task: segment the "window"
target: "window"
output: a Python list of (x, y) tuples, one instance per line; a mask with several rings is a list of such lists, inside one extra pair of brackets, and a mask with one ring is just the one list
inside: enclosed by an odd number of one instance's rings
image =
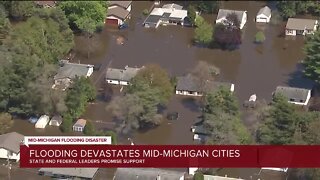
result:
[(295, 99), (291, 98), (290, 97), (290, 101), (295, 102)]

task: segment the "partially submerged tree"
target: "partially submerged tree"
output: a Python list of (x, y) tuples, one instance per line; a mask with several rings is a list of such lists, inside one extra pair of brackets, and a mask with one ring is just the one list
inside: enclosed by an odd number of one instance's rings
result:
[(212, 42), (213, 32), (213, 25), (208, 23), (204, 21), (203, 23), (197, 23), (198, 19), (196, 22), (196, 24), (198, 24), (195, 30), (195, 35), (194, 39), (196, 43), (204, 45), (208, 45)]
[(241, 30), (238, 28), (233, 28), (222, 24), (218, 24), (215, 26), (214, 35), (214, 39), (216, 43), (218, 43), (219, 46), (224, 49), (228, 49), (232, 50), (238, 48), (238, 46), (242, 43)]
[(195, 20), (197, 15), (196, 13), (196, 9), (193, 5), (189, 5), (188, 7), (187, 16), (190, 21), (191, 25), (193, 26), (195, 24)]
[(255, 37), (255, 41), (256, 43), (260, 43), (264, 42), (266, 38), (265, 37), (264, 33), (261, 31), (260, 31), (256, 33)]

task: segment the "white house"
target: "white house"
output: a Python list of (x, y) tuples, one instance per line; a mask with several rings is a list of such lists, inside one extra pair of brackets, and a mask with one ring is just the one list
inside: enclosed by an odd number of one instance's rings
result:
[(119, 25), (117, 26), (124, 24), (125, 21), (129, 19), (130, 19), (131, 11), (132, 1), (108, 1), (109, 5), (107, 13), (107, 15), (105, 23), (108, 24), (115, 25)]
[(276, 88), (276, 92), (275, 90), (274, 95), (279, 94), (280, 94), (284, 96), (288, 99), (288, 102), (294, 104), (299, 105), (303, 105), (303, 106), (307, 105), (311, 97), (311, 89), (307, 89), (290, 87), (279, 86)]
[(286, 29), (285, 34), (290, 36), (303, 35), (314, 34), (318, 27), (318, 20), (310, 19), (303, 19), (293, 18), (289, 18), (287, 23), (286, 25)]
[(173, 3), (171, 4), (166, 4), (161, 7), (163, 8), (154, 8), (144, 22), (143, 25), (148, 28), (153, 27), (151, 28), (156, 28), (160, 25), (184, 25), (185, 20), (187, 16), (187, 10), (183, 10), (183, 6), (181, 6)]
[(107, 83), (109, 84), (118, 85), (129, 85), (130, 80), (134, 77), (135, 77), (139, 70), (140, 70), (145, 67), (142, 66), (141, 68), (134, 68), (126, 66), (124, 69), (108, 68), (106, 74), (106, 78), (105, 78)]
[(78, 132), (83, 132), (86, 125), (86, 120), (82, 119), (81, 119), (77, 120), (77, 121), (73, 126), (73, 131)]
[(51, 87), (55, 89), (59, 89), (66, 90), (71, 84), (73, 79), (77, 77), (89, 77), (92, 75), (93, 71), (93, 65), (85, 64), (71, 63), (67, 60), (61, 60), (60, 63), (60, 67), (57, 73), (54, 77), (54, 85)]
[(50, 120), (49, 116), (45, 115), (42, 115), (36, 123), (35, 126), (35, 128), (39, 128), (44, 129), (46, 127)]
[(8, 159), (18, 161), (20, 160), (20, 145), (24, 138), (24, 136), (18, 133), (14, 132), (10, 132), (10, 133), (0, 135), (0, 158), (3, 159)]
[(269, 23), (271, 18), (271, 10), (268, 6), (264, 6), (266, 7), (261, 8), (257, 14), (256, 18), (256, 22), (261, 23)]
[(53, 116), (50, 121), (49, 124), (49, 125), (54, 126), (60, 126), (61, 125), (63, 120), (61, 116)]
[(202, 96), (203, 94), (202, 90), (200, 89), (204, 89), (208, 91), (212, 91), (216, 90), (220, 87), (225, 87), (229, 89), (230, 89), (231, 92), (234, 92), (234, 84), (230, 83), (221, 82), (211, 81), (207, 81), (207, 83), (203, 86), (205, 87), (201, 87), (199, 80), (195, 77), (189, 74), (189, 75), (178, 77), (177, 80), (176, 93), (177, 95), (196, 96)]
[(225, 18), (230, 14), (236, 14), (237, 17), (240, 23), (240, 29), (244, 29), (243, 28), (247, 21), (247, 11), (232, 10), (224, 9), (219, 9), (218, 15), (216, 20), (216, 24), (220, 23), (224, 24), (228, 24), (229, 23), (227, 19)]

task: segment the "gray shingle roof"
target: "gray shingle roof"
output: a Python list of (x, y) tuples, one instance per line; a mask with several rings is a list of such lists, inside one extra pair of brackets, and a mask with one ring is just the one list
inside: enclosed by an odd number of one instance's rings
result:
[(70, 78), (71, 79), (75, 78), (76, 76), (80, 77), (82, 76), (86, 76), (90, 67), (93, 67), (93, 65), (82, 64), (70, 63), (64, 63), (59, 69), (57, 74), (54, 77), (55, 80), (58, 79)]
[(65, 175), (73, 177), (89, 178), (93, 178), (98, 170), (98, 168), (42, 168), (38, 170), (41, 172), (48, 172), (54, 174), (61, 175)]
[(289, 18), (287, 23), (286, 26), (287, 29), (299, 30), (303, 30), (307, 29), (311, 30), (315, 28), (313, 27), (317, 24), (317, 20), (309, 19), (303, 19), (293, 18)]
[(10, 133), (0, 135), (0, 147), (11, 151), (15, 153), (19, 153), (20, 151), (20, 145), (24, 138), (24, 136), (18, 133), (14, 132), (10, 132)]
[(286, 87), (282, 86), (278, 86), (276, 89), (275, 94), (281, 94), (285, 96), (289, 100), (294, 100), (294, 102), (301, 102), (302, 100), (304, 103), (307, 99), (308, 93), (312, 90), (300, 88)]
[(200, 126), (195, 126), (191, 127), (194, 129), (194, 132), (192, 133), (196, 134), (209, 135), (210, 133), (211, 132), (207, 131), (203, 125), (198, 125)]
[(125, 69), (108, 68), (106, 74), (106, 79), (116, 80), (123, 81), (127, 81), (127, 82), (131, 80), (138, 72), (141, 68), (134, 68), (126, 66)]
[(159, 175), (161, 179), (162, 180), (180, 180), (180, 178), (184, 176), (184, 172), (180, 172), (168, 170), (152, 168), (143, 168), (145, 169), (139, 168), (118, 168), (115, 174), (115, 179), (113, 180), (156, 180), (157, 176)]
[(153, 15), (149, 15), (145, 21), (144, 23), (154, 23), (154, 24), (158, 23), (158, 21), (163, 17), (161, 16)]
[(263, 14), (267, 16), (270, 16), (271, 14), (271, 10), (268, 6), (264, 6), (266, 7), (261, 8), (257, 14), (258, 15)]
[(230, 14), (235, 13), (237, 16), (239, 21), (241, 22), (242, 19), (244, 14), (246, 11), (233, 10), (223, 9), (219, 9), (218, 16), (217, 15), (217, 20), (222, 18), (226, 18), (228, 14)]
[[(191, 75), (185, 75), (187, 76), (182, 76), (177, 78), (177, 83), (176, 90), (185, 91), (199, 92), (200, 90), (200, 84), (197, 80), (197, 78), (196, 78)], [(213, 81), (208, 81), (206, 88), (209, 90), (216, 90), (218, 87), (223, 86), (229, 89), (231, 89), (232, 83), (219, 82)]]
[(63, 120), (61, 116), (57, 115), (55, 116), (53, 116), (51, 120), (52, 121), (57, 121), (58, 123), (62, 123)]
[(130, 12), (120, 7), (116, 7), (114, 8), (108, 9), (107, 13), (107, 17), (110, 16), (115, 16), (123, 20), (127, 18), (130, 13)]

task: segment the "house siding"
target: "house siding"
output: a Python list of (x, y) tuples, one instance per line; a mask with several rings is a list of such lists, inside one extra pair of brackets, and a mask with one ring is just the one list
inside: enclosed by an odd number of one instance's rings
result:
[(119, 85), (125, 85), (125, 86), (129, 85), (129, 82), (125, 81), (114, 80), (108, 79), (107, 78), (107, 82), (108, 84)]
[[(9, 158), (8, 157), (8, 153), (9, 155), (10, 153), (11, 152), (3, 148), (0, 148), (0, 158), (5, 159)], [(12, 153), (9, 157), (10, 160), (14, 160), (19, 161), (20, 159), (20, 153)]]
[[(245, 11), (244, 14), (242, 17), (242, 19), (240, 23), (240, 29), (243, 29), (244, 25), (245, 26), (247, 19), (247, 14)], [(226, 21), (226, 17), (224, 17), (216, 20), (216, 24), (220, 23), (224, 23)]]
[(271, 18), (271, 14), (270, 16), (267, 16), (263, 14), (259, 14), (258, 16), (257, 14), (256, 21), (256, 22), (261, 23), (269, 23)]

